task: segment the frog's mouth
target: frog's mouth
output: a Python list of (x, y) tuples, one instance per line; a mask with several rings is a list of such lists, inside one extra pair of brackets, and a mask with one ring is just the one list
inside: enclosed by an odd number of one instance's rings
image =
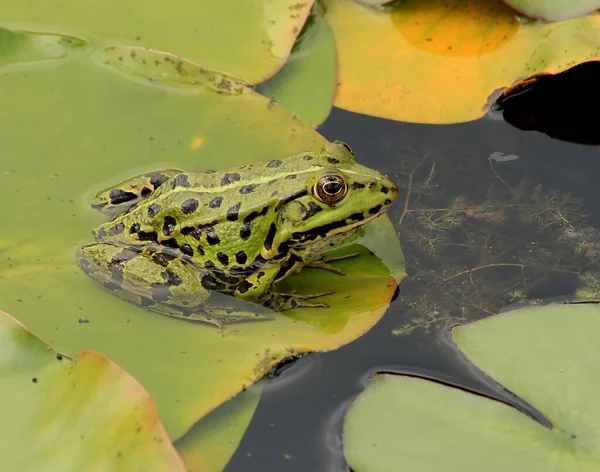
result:
[(298, 232), (292, 233), (292, 241), (300, 244), (314, 241), (318, 239), (326, 238), (350, 231), (369, 222), (383, 214), (387, 209), (391, 203), (383, 205), (378, 205), (362, 213), (355, 213), (345, 218), (311, 230), (303, 232)]

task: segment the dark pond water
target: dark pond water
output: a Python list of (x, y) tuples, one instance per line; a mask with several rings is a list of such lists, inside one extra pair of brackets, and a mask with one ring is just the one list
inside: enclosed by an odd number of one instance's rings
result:
[[(380, 323), (362, 338), (332, 353), (314, 353), (281, 368), (267, 385), (250, 426), (226, 471), (343, 471), (349, 469), (342, 456), (341, 437), (343, 417), (349, 405), (376, 371), (389, 371), (423, 375), (507, 401), (535, 417), (536, 412), (518, 402), (466, 364), (448, 346), (447, 324), (482, 317), (522, 299), (537, 301), (573, 296), (574, 292), (598, 266), (594, 256), (582, 253), (577, 247), (598, 239), (594, 228), (600, 225), (598, 173), (600, 166), (598, 148), (560, 141), (538, 132), (520, 131), (498, 117), (487, 117), (471, 123), (445, 126), (421, 125), (393, 122), (335, 109), (319, 130), (328, 140), (339, 139), (350, 143), (360, 161), (394, 175), (405, 191), (389, 214), (400, 233), (410, 278), (401, 284), (399, 294)], [(473, 214), (456, 228), (448, 229), (435, 254), (429, 254), (421, 238), (425, 227), (409, 220), (419, 212), (407, 214), (400, 226), (407, 189), (406, 174), (422, 161), (413, 178), (428, 185), (412, 189), (415, 196), (408, 208), (458, 207), (457, 201), (490, 215)], [(472, 273), (468, 291), (454, 285), (436, 282), (436, 274), (449, 274), (484, 266)], [(423, 330), (415, 300), (422, 300), (424, 293), (430, 297), (427, 307), (438, 306), (439, 319), (424, 317), (431, 322), (429, 330)], [(522, 214), (512, 210), (526, 206), (530, 210)], [(466, 307), (466, 312), (459, 312), (458, 306)]]

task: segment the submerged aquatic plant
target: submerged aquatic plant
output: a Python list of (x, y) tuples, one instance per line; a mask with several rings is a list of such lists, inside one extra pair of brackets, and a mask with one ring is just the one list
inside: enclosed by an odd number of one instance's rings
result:
[[(442, 158), (434, 152), (427, 152), (419, 158), (403, 159), (402, 168), (397, 175), (400, 189), (404, 189), (404, 200), (399, 217), (399, 233), (406, 260), (408, 277), (402, 284), (400, 298), (408, 310), (405, 321), (392, 332), (397, 335), (409, 334), (416, 329), (428, 330), (435, 326), (466, 322), (496, 313), (508, 305), (516, 303), (534, 303), (541, 298), (561, 296), (598, 299), (600, 294), (600, 276), (596, 270), (600, 261), (600, 230), (590, 225), (582, 200), (565, 191), (545, 189), (542, 185), (520, 177), (516, 184), (509, 185), (496, 171), (491, 161), (470, 159), (468, 155), (458, 161)], [(490, 166), (493, 171), (487, 173), (493, 180), (482, 178), (486, 170), (483, 166)]]

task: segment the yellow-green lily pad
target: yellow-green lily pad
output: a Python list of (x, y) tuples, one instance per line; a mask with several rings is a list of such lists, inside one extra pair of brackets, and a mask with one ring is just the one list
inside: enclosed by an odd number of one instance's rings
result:
[(304, 31), (298, 39), (286, 64), (276, 75), (267, 81), (257, 86), (257, 91), (262, 94), (275, 100), (280, 106), (296, 115), (316, 129), (328, 116), (331, 110), (336, 86), (336, 60), (335, 43), (331, 30), (321, 14), (315, 13), (308, 18)]
[(0, 68), (7, 65), (18, 63), (26, 63), (59, 59), (65, 57), (70, 53), (75, 52), (85, 46), (85, 42), (77, 38), (52, 34), (35, 33), (7, 30), (0, 27)]
[[(182, 73), (224, 78), (219, 73), (195, 70), (192, 62), (164, 64), (171, 55), (137, 50), (124, 48), (117, 67), (113, 61), (117, 50), (112, 46), (40, 69), (12, 67), (0, 77), (0, 101), (7, 112), (0, 115), (0, 185), (9, 203), (3, 207), (3, 223), (0, 227), (0, 305), (47, 339), (55, 347), (73, 356), (84, 349), (94, 349), (119, 363), (146, 387), (157, 403), (161, 418), (172, 440), (179, 438), (200, 418), (262, 376), (281, 359), (300, 350), (331, 350), (351, 341), (372, 327), (386, 310), (397, 283), (380, 260), (363, 249), (361, 257), (340, 262), (338, 266), (348, 271), (346, 277), (307, 268), (283, 287), (318, 292), (325, 286), (338, 292), (327, 299), (333, 308), (304, 310), (278, 315), (274, 321), (234, 325), (222, 332), (211, 326), (190, 323), (158, 315), (117, 298), (87, 277), (75, 264), (74, 253), (79, 246), (91, 242), (91, 229), (106, 218), (90, 209), (90, 199), (97, 191), (139, 173), (163, 168), (222, 169), (254, 161), (265, 161), (320, 147), (325, 141), (322, 136), (278, 106), (243, 85), (237, 93), (223, 93), (205, 85), (178, 79)], [(153, 55), (161, 74), (148, 75), (143, 63), (137, 68), (138, 55)]]
[(338, 86), (334, 105), (351, 111), (400, 121), (443, 124), (470, 121), (482, 117), (488, 109), (490, 96), (499, 89), (540, 72), (558, 72), (578, 63), (596, 58), (600, 55), (596, 46), (600, 40), (600, 17), (597, 13), (570, 21), (551, 23), (522, 20), (500, 0), (463, 0), (450, 2), (441, 0), (406, 0), (384, 9), (375, 9), (350, 0), (326, 0), (325, 17), (334, 32), (338, 56)]
[(600, 469), (600, 417), (597, 392), (600, 382), (598, 332), (600, 328), (600, 307), (595, 304), (565, 305), (558, 304), (509, 312), (453, 329), (453, 339), (466, 357), (485, 373), (538, 410), (552, 426), (548, 427), (508, 405), (496, 400), (421, 378), (396, 375), (378, 375), (358, 398), (346, 417), (344, 439), (345, 456), (355, 472), (373, 472), (397, 470), (426, 471), (466, 472), (483, 470), (491, 472), (508, 471), (547, 472), (595, 471)]
[(27, 2), (11, 1), (3, 3), (0, 25), (13, 29), (44, 29), (70, 35), (131, 46), (136, 45), (169, 52), (200, 63), (206, 67), (235, 76), (251, 83), (260, 82), (273, 75), (285, 62), (315, 0), (242, 0), (225, 2), (218, 0), (181, 0), (175, 3), (159, 1), (149, 2), (141, 0), (105, 0), (91, 3), (74, 0), (32, 0)]
[(176, 442), (175, 446), (185, 464), (188, 472), (217, 472), (223, 470), (236, 450), (252, 418), (258, 404), (261, 393), (265, 385), (265, 380), (258, 382), (217, 408), (199, 421), (185, 436)]
[(0, 404), (0, 469), (14, 471), (52, 470), (69, 471), (93, 470), (114, 471), (182, 471), (186, 470), (158, 418), (155, 404), (142, 386), (124, 371), (103, 356), (90, 351), (84, 351), (76, 362), (58, 353), (6, 313), (0, 312), (0, 396), (2, 400)]

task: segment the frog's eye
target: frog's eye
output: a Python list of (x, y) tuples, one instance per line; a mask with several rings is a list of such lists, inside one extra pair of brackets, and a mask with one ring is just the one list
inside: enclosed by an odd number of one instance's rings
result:
[(313, 193), (321, 202), (328, 204), (335, 204), (343, 199), (347, 192), (347, 185), (345, 180), (341, 176), (335, 175), (327, 175), (318, 180), (313, 189)]
[(352, 150), (350, 146), (344, 142), (340, 141), (336, 141), (337, 144), (341, 145), (352, 155), (354, 155)]

